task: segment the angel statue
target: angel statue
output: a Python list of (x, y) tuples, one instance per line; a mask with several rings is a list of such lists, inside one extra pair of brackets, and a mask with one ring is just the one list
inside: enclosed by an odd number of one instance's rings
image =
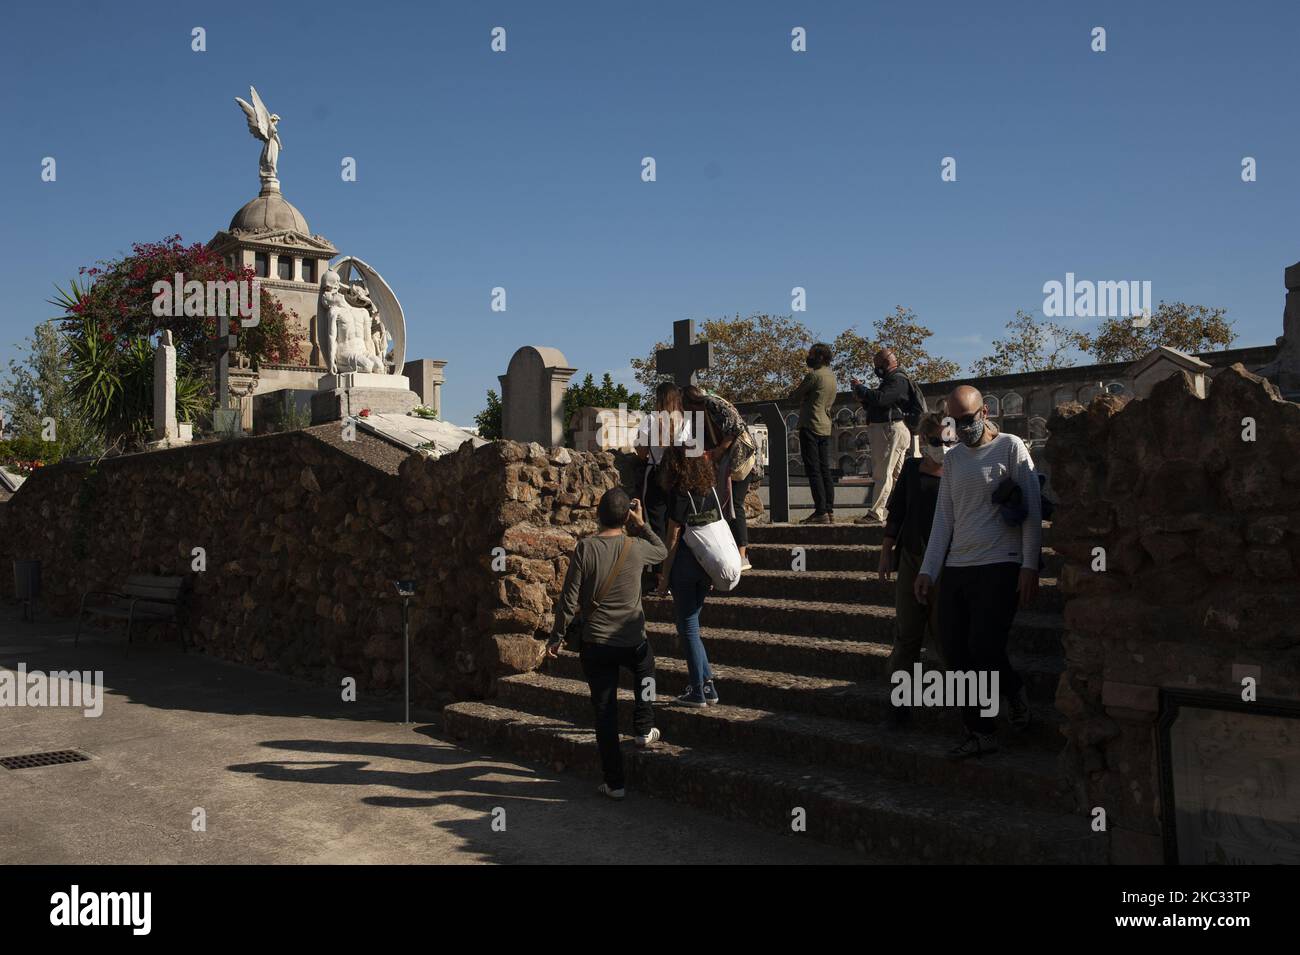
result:
[(250, 86), (251, 104), (236, 96), (236, 101), (246, 115), (249, 131), (257, 139), (264, 143), (259, 164), (259, 175), (264, 190), (279, 191), (279, 182), (277, 176), (277, 161), (282, 145), (277, 129), (277, 124), (280, 118), (277, 114), (269, 113), (255, 88)]

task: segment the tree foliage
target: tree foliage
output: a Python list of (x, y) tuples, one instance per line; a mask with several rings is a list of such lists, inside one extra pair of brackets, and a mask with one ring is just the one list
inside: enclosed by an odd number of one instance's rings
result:
[(1077, 363), (1071, 353), (1075, 350), (1086, 351), (1084, 334), (1050, 321), (1039, 322), (1034, 316), (1018, 309), (1015, 318), (1006, 324), (1007, 338), (992, 341), (993, 353), (975, 361), (970, 368), (971, 374), (983, 377), (1070, 367)]
[(488, 440), (500, 439), (503, 435), (502, 412), (501, 400), (495, 390), (489, 389), (486, 396), (486, 408), (477, 414), (474, 419), (479, 436)]
[(239, 316), (210, 313), (205, 303), (198, 314), (184, 314), (183, 302), (174, 304), (171, 314), (155, 315), (155, 282), (172, 285), (178, 273), (183, 282), (251, 283), (255, 276), (250, 268), (233, 268), (201, 244), (185, 245), (175, 234), (159, 242), (134, 244), (131, 254), (84, 269), (49, 301), (63, 312), (58, 318), (65, 341), (68, 389), (82, 416), (111, 444), (140, 442), (152, 428), (153, 341), (160, 331), (170, 330), (177, 352), (177, 413), (182, 420), (192, 420), (211, 406), (213, 396), (208, 371), (212, 362), (210, 344), (218, 335), (237, 334), (239, 351), (253, 363), (296, 361), (302, 338), (293, 330), (293, 317), (266, 289), (260, 289), (258, 325), (243, 327)]
[(1229, 348), (1238, 336), (1233, 329), (1234, 323), (1225, 318), (1226, 310), (1222, 308), (1161, 301), (1144, 327), (1140, 327), (1130, 318), (1112, 318), (1104, 320), (1095, 334), (1079, 334), (1080, 349), (1091, 354), (1098, 363), (1138, 361), (1155, 348), (1163, 345), (1190, 354)]
[[(777, 400), (787, 397), (806, 372), (807, 350), (818, 340), (804, 324), (790, 316), (758, 314), (745, 318), (705, 319), (700, 335), (713, 344), (714, 366), (698, 375), (700, 383), (734, 401)], [(882, 347), (894, 348), (902, 368), (920, 381), (944, 380), (956, 374), (959, 366), (940, 357), (930, 355), (924, 343), (933, 333), (918, 322), (912, 311), (899, 307), (895, 312), (873, 323), (874, 334), (870, 339), (859, 334), (854, 326), (842, 332), (831, 342), (835, 358), (832, 366), (844, 389), (850, 377), (866, 378), (872, 366), (871, 357)], [(669, 341), (655, 344), (646, 357), (630, 359), (637, 379), (649, 397), (660, 380), (668, 378), (657, 373), (655, 352), (670, 347)]]
[(835, 340), (832, 347), (836, 357), (833, 367), (840, 380), (847, 381), (853, 377), (865, 381), (872, 372), (874, 354), (886, 347), (894, 352), (900, 368), (909, 377), (920, 383), (950, 380), (958, 375), (960, 367), (957, 363), (930, 354), (924, 342), (934, 334), (929, 328), (921, 324), (913, 311), (903, 306), (896, 306), (896, 311), (873, 323), (874, 334), (869, 338), (859, 335), (855, 327), (845, 330)]
[[(52, 322), (39, 323), (23, 347), (27, 355), (22, 361), (10, 359), (8, 373), (0, 384), (0, 413), (3, 417), (0, 462), (25, 467), (56, 463), (65, 457), (99, 454), (103, 449), (102, 435), (82, 414), (70, 388), (66, 351), (58, 329)], [(52, 432), (53, 440), (46, 440)]]

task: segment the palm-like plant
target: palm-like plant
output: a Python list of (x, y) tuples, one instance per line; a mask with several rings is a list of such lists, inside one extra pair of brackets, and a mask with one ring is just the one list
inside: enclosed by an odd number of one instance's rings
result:
[[(67, 290), (56, 288), (58, 296), (50, 302), (64, 308), (70, 378), (70, 392), (86, 417), (111, 440), (123, 439), (137, 443), (146, 439), (152, 428), (154, 349), (148, 338), (117, 339), (83, 306), (91, 289), (73, 279)], [(210, 407), (211, 399), (205, 379), (190, 367), (180, 367), (177, 374), (176, 390), (178, 419), (192, 422)]]

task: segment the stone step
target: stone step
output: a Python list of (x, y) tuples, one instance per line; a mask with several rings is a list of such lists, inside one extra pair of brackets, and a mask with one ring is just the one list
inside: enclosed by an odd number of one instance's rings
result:
[[(753, 543), (800, 545), (879, 545), (883, 538), (883, 526), (878, 524), (860, 525), (849, 522), (839, 522), (828, 525), (804, 525), (797, 522), (787, 523), (756, 523), (747, 525), (748, 538)], [(1048, 547), (1051, 537), (1051, 524), (1043, 525), (1043, 544)]]
[[(753, 567), (760, 570), (790, 570), (795, 556), (792, 552), (793, 547), (803, 547), (805, 571), (858, 571), (874, 575), (878, 566), (880, 550), (879, 544), (816, 544), (756, 543), (751, 540), (746, 553)], [(1061, 555), (1049, 548), (1043, 548), (1044, 577), (1056, 579), (1064, 562)]]
[[(1095, 864), (1104, 861), (1104, 839), (1092, 834), (1084, 816), (1033, 809), (971, 796), (972, 788), (953, 789), (895, 780), (862, 770), (816, 769), (764, 754), (696, 749), (666, 742), (642, 751), (623, 743), (633, 801), (638, 791), (681, 802), (797, 837), (804, 835), (889, 861), (964, 864)], [(578, 769), (598, 779), (598, 755), (589, 722), (579, 724), (506, 706), (477, 702), (454, 703), (443, 709), (443, 726), (452, 737), (543, 764)], [(791, 824), (795, 809), (803, 809), (807, 832), (793, 834)]]
[[(896, 576), (883, 581), (875, 571), (839, 570), (791, 570), (787, 569), (766, 570), (757, 568), (745, 572), (737, 588), (730, 592), (730, 596), (805, 600), (838, 603), (863, 603), (877, 605), (894, 606), (896, 592)], [(1038, 610), (1060, 612), (1063, 608), (1063, 600), (1055, 578), (1040, 578), (1039, 598), (1035, 606)]]
[[(716, 664), (888, 685), (888, 660), (891, 648), (889, 643), (832, 639), (710, 627), (704, 628), (703, 637), (710, 661)], [(1065, 662), (1061, 656), (1012, 654), (1012, 663), (1025, 680), (1031, 698), (1053, 700)], [(658, 657), (682, 657), (682, 651), (674, 623), (665, 621), (647, 622), (647, 634)]]
[[(738, 708), (766, 712), (774, 718), (799, 715), (844, 721), (864, 729), (883, 729), (893, 709), (890, 699), (891, 686), (887, 681), (855, 682), (837, 678), (815, 677), (732, 666), (710, 661), (722, 703), (715, 710), (725, 715)], [(1030, 696), (1034, 720), (1027, 730), (1013, 732), (1005, 725), (1005, 713), (999, 719), (1009, 743), (1022, 748), (1036, 748), (1052, 765), (1064, 742), (1059, 729), (1064, 717), (1053, 707), (1054, 695), (1046, 697)], [(934, 742), (940, 756), (963, 735), (956, 711), (932, 707), (914, 707), (911, 727)], [(690, 708), (672, 707), (672, 698), (684, 692), (688, 679), (686, 660), (672, 656), (663, 656), (656, 659), (656, 695), (662, 704), (682, 711)], [(579, 698), (586, 700), (586, 687), (579, 659), (575, 654), (562, 654), (558, 660), (548, 661), (546, 675), (575, 681), (582, 691)], [(511, 697), (513, 690), (500, 689), (502, 700)], [(581, 713), (569, 713), (570, 718), (581, 718)]]
[[(893, 643), (894, 607), (854, 604), (711, 595), (703, 607), (702, 620), (705, 627), (754, 631), (884, 643)], [(1036, 611), (1022, 611), (1017, 614), (1009, 642), (1009, 651), (1014, 654), (1057, 656), (1063, 653), (1061, 640), (1065, 628), (1061, 615)], [(671, 598), (647, 595), (642, 599), (647, 620), (672, 623), (674, 614)]]

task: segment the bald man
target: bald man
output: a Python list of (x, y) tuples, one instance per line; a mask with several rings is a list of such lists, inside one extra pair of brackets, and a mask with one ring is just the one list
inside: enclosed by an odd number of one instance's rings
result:
[[(1038, 478), (1025, 445), (1018, 436), (997, 432), (980, 391), (970, 386), (959, 386), (946, 398), (946, 421), (960, 442), (946, 454), (932, 528), (913, 592), (919, 603), (930, 602), (934, 581), (941, 578), (938, 596), (939, 626), (945, 660), (952, 671), (997, 673), (999, 693), (1007, 699), (1011, 725), (1021, 730), (1030, 724), (1030, 711), (1023, 683), (1007, 658), (1007, 642), (1017, 609), (1028, 605), (1036, 594), (1041, 544), (1041, 507)], [(996, 749), (996, 716), (981, 716), (979, 705), (962, 708), (966, 737), (950, 754), (954, 758), (983, 755)], [(1018, 524), (1008, 524), (993, 497), (995, 490), (1008, 477), (1018, 488), (1027, 516)]]
[(873, 358), (874, 371), (880, 383), (877, 388), (869, 388), (857, 379), (850, 379), (854, 394), (866, 409), (873, 484), (873, 496), (866, 514), (856, 519), (855, 523), (884, 524), (888, 515), (887, 502), (906, 458), (912, 454), (912, 437), (904, 421), (910, 393), (910, 381), (901, 372), (895, 355), (891, 349), (881, 349)]

